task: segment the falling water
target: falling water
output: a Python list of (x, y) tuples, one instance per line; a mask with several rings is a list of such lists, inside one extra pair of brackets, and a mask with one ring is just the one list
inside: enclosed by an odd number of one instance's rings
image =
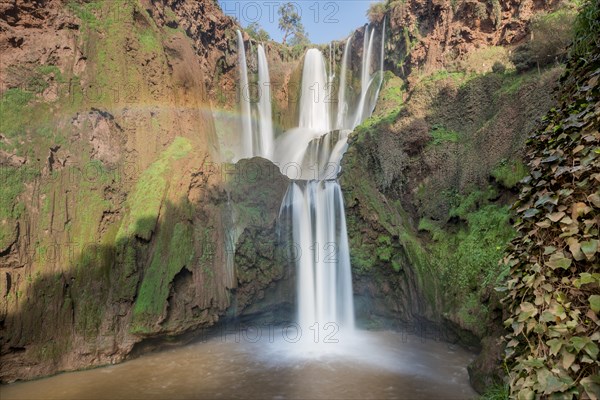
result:
[(268, 64), (265, 52), (263, 46), (259, 44), (258, 49), (258, 71), (260, 94), (258, 105), (259, 125), (259, 150), (253, 155), (258, 155), (271, 160), (273, 152), (273, 127), (271, 107), (270, 81)]
[(330, 118), (327, 97), (328, 82), (324, 58), (321, 52), (317, 49), (309, 49), (305, 55), (305, 59), (302, 78), (300, 105), (300, 115), (299, 126), (302, 128), (307, 128), (314, 131), (325, 133), (330, 130)]
[(387, 20), (387, 16), (385, 16), (383, 21), (382, 28), (381, 50), (380, 59), (380, 72), (383, 78), (384, 69), (385, 51), (385, 28)]
[(296, 262), (298, 278), (298, 322), (303, 331), (318, 322), (320, 329), (327, 329), (326, 324), (335, 324), (347, 333), (354, 328), (354, 318), (351, 275), (345, 216), (341, 188), (336, 180), (313, 180), (311, 181), (292, 181), (284, 199), (283, 208), (289, 212), (292, 222), (294, 243), (302, 253), (298, 253)]
[(362, 59), (361, 82), (361, 97), (365, 94), (368, 89), (369, 85), (370, 78), (371, 58), (372, 46), (374, 35), (374, 27), (369, 31), (368, 25), (365, 29), (365, 34), (364, 38)]
[(337, 114), (336, 129), (341, 129), (346, 127), (347, 114), (349, 106), (346, 97), (347, 73), (351, 47), (351, 42), (353, 35), (348, 38), (343, 54), (341, 70), (340, 75), (340, 80), (338, 96), (338, 105)]
[(373, 112), (380, 92), (384, 77), (384, 72), (385, 50), (385, 28), (387, 19), (387, 15), (383, 21), (382, 27), (381, 40), (380, 65), (379, 76), (379, 83), (378, 83), (374, 98), (370, 102), (368, 111), (369, 115)]
[(361, 92), (360, 97), (356, 111), (354, 123), (352, 129), (359, 125), (367, 116), (365, 112), (367, 108), (365, 106), (368, 102), (367, 96), (373, 80), (370, 73), (372, 62), (372, 54), (374, 39), (374, 28), (372, 28), (370, 33), (368, 33), (368, 27), (365, 30), (365, 44), (368, 42), (367, 48), (363, 48), (362, 74), (361, 79)]
[[(271, 102), (269, 93), (263, 92), (258, 105), (258, 127), (259, 133), (258, 148), (253, 151), (278, 163), (282, 172), (292, 179), (282, 203), (280, 212), (281, 232), (285, 232), (293, 243), (298, 282), (298, 322), (302, 330), (325, 329), (333, 326), (345, 335), (354, 331), (354, 314), (350, 260), (342, 191), (337, 181), (342, 156), (346, 150), (349, 131), (371, 115), (381, 82), (375, 87), (374, 80), (383, 74), (380, 67), (372, 76), (371, 71), (375, 63), (374, 56), (375, 28), (365, 27), (365, 32), (360, 79), (361, 89), (358, 99), (350, 99), (347, 78), (349, 71), (352, 36), (346, 41), (341, 68), (337, 110), (331, 110), (328, 100), (331, 96), (331, 84), (335, 76), (333, 65), (333, 46), (329, 48), (330, 56), (328, 65), (319, 49), (310, 49), (305, 53), (300, 94), (298, 127), (290, 130), (279, 136), (272, 146), (273, 128), (271, 120)], [(262, 90), (269, 79), (268, 66), (263, 46), (258, 46), (259, 84)], [(247, 74), (242, 50), (240, 56), (241, 86), (247, 85)], [(356, 104), (356, 109), (351, 116), (348, 110), (351, 104)], [(245, 117), (250, 105), (246, 103), (247, 108), (242, 110)], [(385, 37), (382, 31), (382, 47)], [(252, 138), (252, 130), (247, 137)]]
[(354, 316), (351, 273), (345, 215), (342, 193), (337, 178), (341, 157), (345, 149), (347, 133), (338, 131), (330, 132), (329, 109), (323, 97), (315, 98), (315, 93), (320, 95), (326, 78), (326, 68), (321, 52), (312, 48), (305, 56), (300, 104), (300, 129), (292, 132), (287, 143), (293, 147), (303, 147), (302, 151), (296, 151), (303, 173), (307, 168), (317, 174), (308, 180), (295, 180), (291, 182), (281, 207), (282, 218), (291, 222), (291, 236), (297, 252), (295, 260), (298, 277), (298, 322), (302, 330), (315, 329), (340, 329), (345, 336), (354, 330)]
[(250, 97), (248, 79), (246, 56), (242, 33), (237, 29), (238, 45), (238, 55), (240, 79), (240, 97), (241, 119), (242, 127), (241, 158), (252, 157), (253, 153), (252, 116), (251, 117)]

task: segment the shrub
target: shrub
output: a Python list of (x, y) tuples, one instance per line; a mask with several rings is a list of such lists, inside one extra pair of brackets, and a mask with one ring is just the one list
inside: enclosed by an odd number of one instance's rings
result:
[(501, 74), (505, 73), (506, 69), (506, 66), (502, 63), (498, 61), (497, 61), (493, 64), (492, 68), (492, 72), (496, 73)]
[(556, 61), (564, 62), (567, 54), (567, 48), (571, 42), (573, 37), (573, 27), (575, 18), (575, 14), (572, 10), (566, 9), (562, 9), (555, 12), (547, 14), (540, 14), (533, 18), (531, 29), (533, 35), (530, 44), (530, 49), (535, 60), (540, 66), (549, 64)]
[(517, 72), (523, 72), (529, 70), (534, 67), (536, 63), (534, 59), (528, 43), (516, 47), (510, 56), (510, 60), (515, 66)]
[(432, 138), (432, 145), (436, 146), (441, 145), (447, 143), (454, 143), (458, 142), (459, 137), (458, 133), (452, 130), (447, 129), (441, 125), (437, 124), (432, 127), (430, 134)]
[(272, 39), (271, 38), (268, 32), (263, 29), (257, 22), (252, 22), (254, 23), (249, 24), (247, 28), (245, 30), (249, 35), (249, 36), (257, 41), (262, 42), (268, 41)]
[(554, 12), (539, 14), (532, 19), (531, 24), (531, 40), (527, 43), (516, 48), (511, 56), (511, 60), (515, 65), (516, 69), (520, 72), (528, 70), (536, 66), (541, 67), (548, 65), (554, 62), (564, 62), (567, 55), (567, 49), (573, 37), (575, 14), (572, 10), (564, 8)]
[(587, 0), (583, 5), (575, 21), (573, 38), (575, 38), (571, 51), (571, 55), (574, 57), (585, 57), (591, 53), (594, 48), (600, 47), (600, 6), (593, 0)]
[(385, 2), (379, 2), (375, 3), (372, 3), (369, 8), (367, 12), (367, 16), (370, 22), (381, 22), (384, 18), (386, 11), (387, 13), (387, 8)]

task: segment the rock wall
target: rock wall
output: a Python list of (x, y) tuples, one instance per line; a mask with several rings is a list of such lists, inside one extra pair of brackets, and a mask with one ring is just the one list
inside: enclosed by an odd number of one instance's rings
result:
[[(529, 22), (536, 13), (553, 9), (559, 4), (561, 0), (549, 1), (528, 0), (524, 1), (510, 0), (436, 0), (420, 1), (416, 0), (400, 1), (389, 1), (386, 14), (389, 25), (389, 37), (386, 54), (386, 67), (400, 76), (407, 77), (414, 70), (429, 72), (450, 67), (458, 61), (464, 60), (472, 52), (485, 46), (509, 46), (517, 44), (526, 39), (529, 32)], [(490, 69), (492, 64), (483, 67)], [(375, 22), (382, 22), (382, 18)]]
[[(494, 193), (466, 205), (466, 213), (474, 212), (487, 204), (499, 210), (514, 200), (513, 186), (520, 178), (511, 183), (498, 172), (507, 168), (507, 175), (517, 175), (527, 134), (541, 117), (553, 105), (552, 93), (562, 69), (555, 68), (524, 76), (492, 73), (476, 75), (457, 73), (435, 76), (422, 76), (408, 93), (403, 81), (389, 73), (373, 118), (358, 128), (350, 137), (349, 148), (343, 160), (341, 182), (345, 195), (352, 263), (358, 300), (357, 313), (366, 325), (387, 326), (402, 323), (430, 321), (436, 323), (448, 340), (457, 340), (474, 347), (485, 333), (486, 315), (478, 315), (476, 307), (466, 307), (467, 302), (456, 298), (457, 290), (440, 269), (443, 265), (458, 276), (460, 267), (447, 265), (456, 248), (445, 249), (448, 259), (444, 260), (434, 251), (437, 241), (436, 234), (452, 236), (469, 228), (469, 219), (459, 211), (457, 201), (480, 191)], [(493, 269), (501, 256), (501, 249), (497, 249), (498, 259), (481, 265), (482, 274), (466, 285), (464, 296), (479, 287), (485, 276), (484, 270)], [(476, 302), (491, 312), (496, 306), (488, 291), (476, 292)], [(506, 217), (502, 223), (510, 230), (509, 215), (502, 211)]]
[[(178, 336), (216, 323), (225, 316), (243, 315), (250, 304), (254, 304), (253, 314), (261, 313), (260, 298), (269, 298), (269, 312), (289, 301), (286, 290), (274, 288), (276, 281), (284, 282), (287, 272), (267, 253), (258, 266), (245, 261), (254, 255), (245, 243), (256, 235), (273, 240), (278, 207), (288, 181), (275, 173), (246, 180), (245, 171), (253, 166), (222, 166), (211, 106), (212, 75), (229, 43), (222, 34), (235, 28), (232, 21), (222, 15), (213, 1), (150, 2), (146, 1), (77, 2), (23, 1), (1, 3), (0, 21), (1, 75), (0, 161), (2, 178), (0, 229), (0, 381), (11, 381), (124, 360), (135, 344), (150, 338)], [(254, 160), (254, 165), (264, 170), (273, 166), (264, 160)]]

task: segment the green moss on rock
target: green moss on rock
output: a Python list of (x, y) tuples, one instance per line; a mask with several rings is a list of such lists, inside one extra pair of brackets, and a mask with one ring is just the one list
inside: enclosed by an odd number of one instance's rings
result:
[(146, 333), (152, 330), (153, 326), (161, 321), (161, 317), (166, 311), (170, 289), (174, 277), (185, 267), (191, 265), (195, 254), (193, 246), (194, 241), (192, 225), (185, 222), (179, 222), (172, 226), (165, 224), (158, 236), (156, 246), (149, 268), (145, 272), (133, 310), (133, 317), (131, 329), (131, 333)]
[(128, 212), (115, 239), (120, 241), (128, 237), (132, 237), (136, 236), (146, 240), (149, 240), (155, 228), (162, 203), (168, 187), (169, 175), (172, 169), (172, 163), (186, 156), (192, 149), (192, 145), (188, 139), (181, 137), (176, 137), (168, 148), (160, 155), (158, 159), (147, 168), (140, 176), (133, 191), (127, 200)]

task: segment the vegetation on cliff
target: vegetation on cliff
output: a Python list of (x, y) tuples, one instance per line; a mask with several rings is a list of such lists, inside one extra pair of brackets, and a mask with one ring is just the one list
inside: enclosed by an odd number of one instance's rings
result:
[[(384, 290), (402, 287), (392, 281), (406, 279), (412, 270), (415, 282), (420, 283), (420, 298), (396, 310), (438, 320), (463, 329), (462, 338), (467, 344), (482, 341), (485, 351), (470, 370), (474, 387), (482, 392), (493, 387), (499, 396), (507, 396), (507, 389), (502, 382), (506, 370), (497, 337), (504, 334), (501, 323), (504, 310), (494, 289), (511, 277), (509, 266), (498, 263), (516, 232), (511, 204), (517, 199), (518, 182), (530, 173), (531, 164), (525, 163), (525, 142), (542, 117), (554, 104), (552, 90), (563, 70), (560, 65), (572, 36), (573, 3), (530, 15), (522, 28), (532, 27), (534, 33), (528, 42), (527, 67), (521, 66), (505, 47), (491, 46), (468, 50), (466, 54), (439, 68), (431, 57), (426, 58), (428, 64), (409, 74), (404, 85), (388, 74), (375, 115), (353, 133), (342, 176), (348, 209), (351, 253), (357, 274), (371, 274), (373, 280), (385, 283)], [(391, 32), (388, 48), (416, 51), (411, 59), (424, 56), (417, 50), (434, 35), (431, 30), (423, 30), (427, 35), (409, 36), (413, 44)], [(407, 19), (407, 7), (401, 2), (389, 2), (384, 6), (373, 6), (371, 16), (373, 21), (381, 21), (385, 12), (391, 24), (400, 15)], [(579, 28), (574, 37), (588, 37), (586, 47), (576, 40), (572, 52), (581, 47), (578, 58), (587, 59), (597, 36)], [(597, 232), (581, 240), (588, 253)], [(578, 20), (578, 25), (593, 29), (595, 19)], [(557, 33), (552, 41), (543, 41), (543, 31)], [(452, 11), (457, 15), (468, 11), (463, 3)], [(401, 93), (397, 101), (387, 101), (395, 91)], [(502, 5), (502, 15), (512, 12), (510, 6)], [(581, 15), (596, 15), (587, 6)], [(528, 367), (520, 376), (529, 376), (532, 369)], [(481, 13), (481, 24), (490, 13)], [(447, 9), (436, 5), (443, 16)], [(592, 146), (584, 156), (591, 158)]]
[(546, 115), (527, 146), (527, 156), (530, 175), (521, 182), (519, 199), (514, 206), (517, 217), (516, 225), (519, 235), (512, 243), (505, 260), (510, 269), (510, 275), (505, 287), (507, 295), (504, 301), (510, 316), (504, 323), (510, 333), (506, 337), (511, 395), (520, 399), (532, 399), (537, 396), (552, 396), (558, 398), (597, 398), (600, 388), (598, 361), (600, 338), (600, 291), (599, 248), (600, 184), (600, 54), (598, 43), (600, 28), (597, 17), (600, 11), (600, 4), (590, 1), (580, 15), (577, 25), (579, 34), (572, 49), (572, 56), (561, 82), (560, 104)]

